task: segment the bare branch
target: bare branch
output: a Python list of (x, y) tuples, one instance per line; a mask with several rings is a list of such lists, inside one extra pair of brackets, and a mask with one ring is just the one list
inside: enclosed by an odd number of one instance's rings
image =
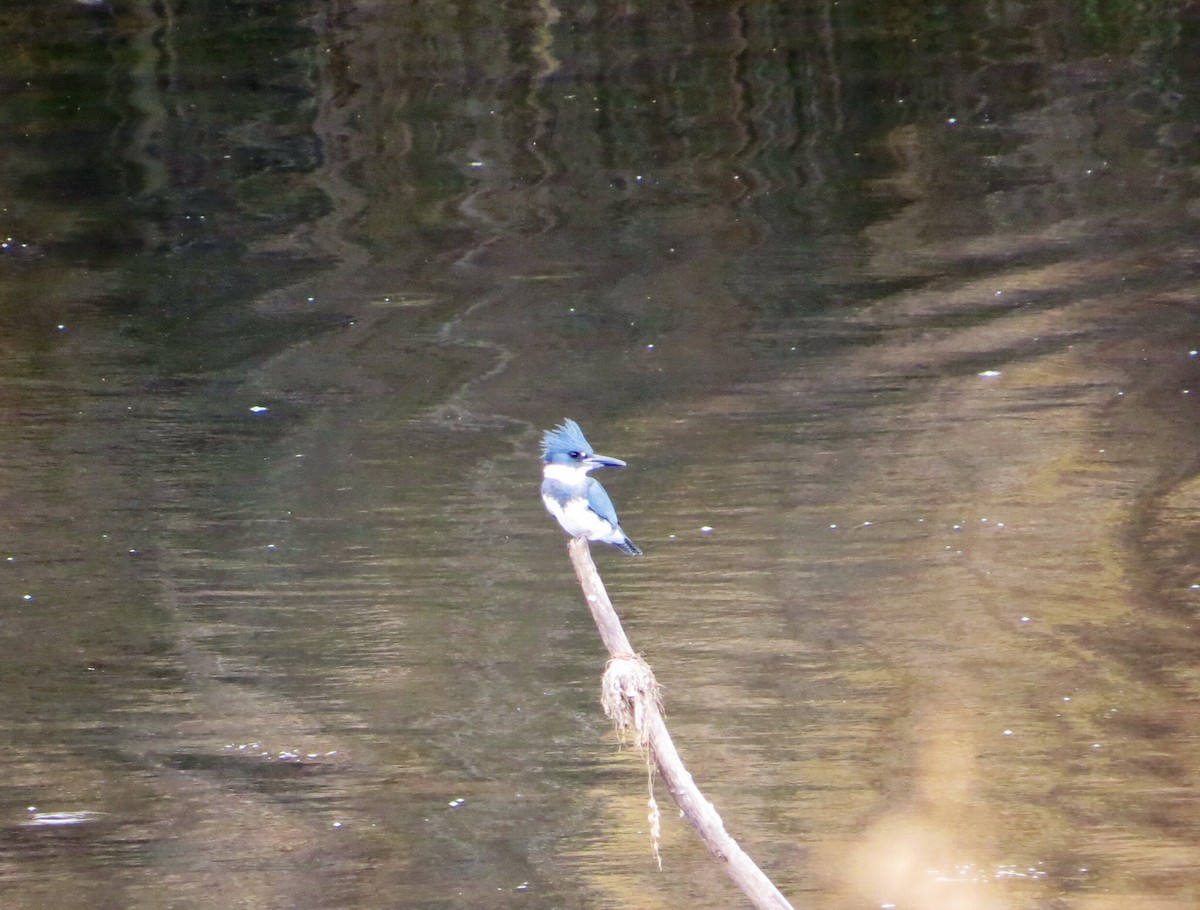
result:
[[(683, 814), (697, 831), (714, 857), (723, 862), (728, 873), (758, 910), (792, 910), (791, 905), (726, 830), (714, 806), (703, 795), (682, 762), (663, 719), (660, 690), (649, 665), (634, 652), (592, 559), (587, 539), (575, 538), (568, 543), (569, 553), (587, 603), (604, 644), (611, 657), (604, 675), (602, 702), (606, 713), (622, 732), (631, 732), (635, 743), (652, 762)], [(651, 790), (650, 803), (652, 829), (656, 827), (657, 807)]]

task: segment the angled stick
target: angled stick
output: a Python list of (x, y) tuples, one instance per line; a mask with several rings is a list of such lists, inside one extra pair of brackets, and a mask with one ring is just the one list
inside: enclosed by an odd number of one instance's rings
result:
[(622, 730), (633, 730), (636, 743), (649, 755), (677, 805), (713, 855), (724, 864), (727, 872), (758, 910), (793, 910), (792, 906), (726, 830), (714, 806), (705, 798), (682, 762), (663, 719), (658, 687), (649, 665), (634, 653), (590, 554), (588, 542), (583, 538), (573, 538), (568, 545), (569, 554), (588, 606), (610, 658), (603, 685), (605, 711)]

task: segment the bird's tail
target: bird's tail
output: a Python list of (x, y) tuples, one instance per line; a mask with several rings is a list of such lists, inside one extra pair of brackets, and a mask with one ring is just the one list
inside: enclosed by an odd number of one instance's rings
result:
[(639, 556), (643, 555), (643, 551), (626, 535), (620, 542), (613, 542), (611, 544), (627, 555), (632, 556)]

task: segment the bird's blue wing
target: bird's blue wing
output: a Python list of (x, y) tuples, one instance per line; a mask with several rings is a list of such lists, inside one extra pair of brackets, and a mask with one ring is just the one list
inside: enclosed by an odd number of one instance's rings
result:
[(609, 523), (615, 528), (620, 527), (614, 505), (602, 485), (592, 478), (588, 478), (587, 491), (586, 496), (589, 508)]

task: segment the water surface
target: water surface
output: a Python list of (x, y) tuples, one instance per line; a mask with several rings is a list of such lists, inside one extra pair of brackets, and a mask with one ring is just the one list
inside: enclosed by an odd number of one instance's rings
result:
[(442, 6), (302, 3), (10, 4), (3, 15), (4, 224), (0, 226), (0, 637), (0, 886), (6, 907), (732, 907), (742, 900), (684, 823), (666, 812), (661, 874), (649, 851), (644, 767), (598, 710), (602, 655), (555, 528), (536, 500), (538, 433), (569, 415), (631, 469), (604, 478), (644, 559), (596, 554), (633, 643), (656, 669), (680, 752), (732, 830), (798, 908), (1189, 908), (1197, 903), (1196, 397), (1200, 395), (1196, 290), (1196, 23), (1190, 7), (1125, 10), (807, 3)]

